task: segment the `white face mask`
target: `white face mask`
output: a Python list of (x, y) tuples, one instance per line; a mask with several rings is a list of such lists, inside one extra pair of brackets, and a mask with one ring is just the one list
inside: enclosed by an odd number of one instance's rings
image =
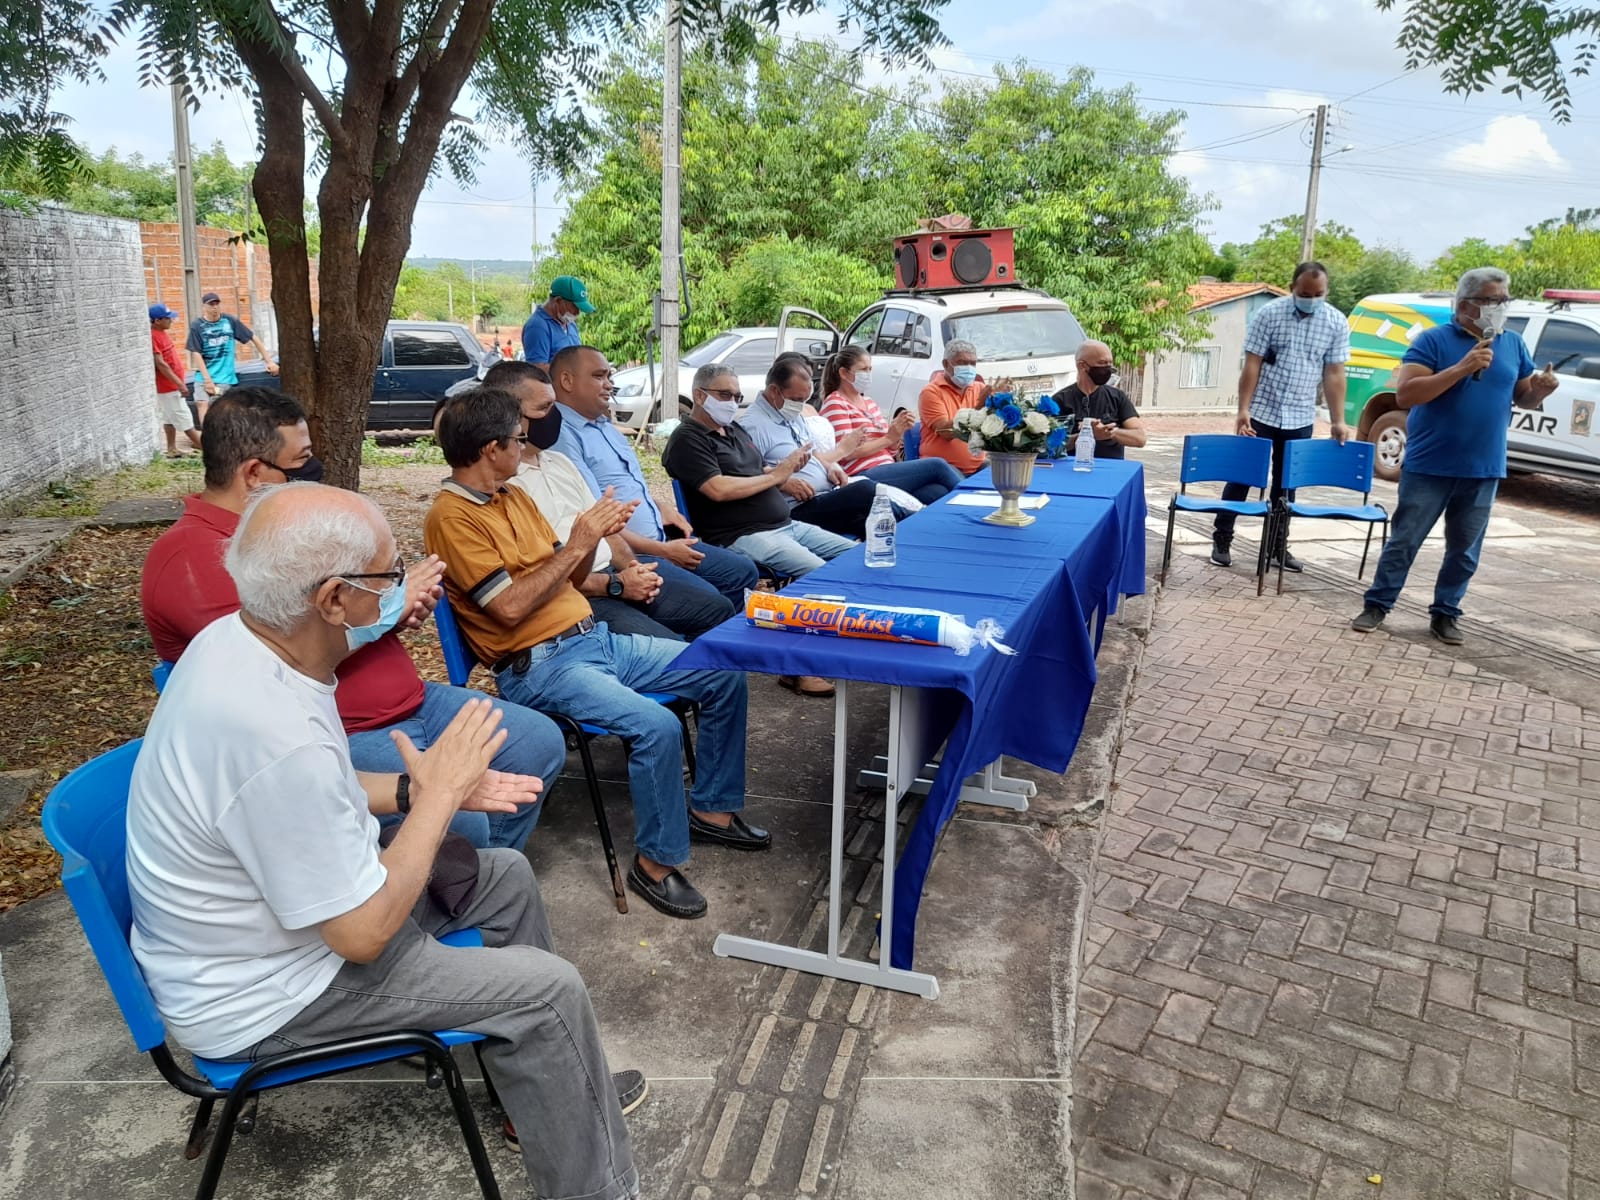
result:
[(855, 388), (859, 391), (865, 391), (871, 383), (871, 374), (870, 370), (857, 371), (853, 381)]
[(1476, 322), (1480, 329), (1487, 335), (1496, 336), (1505, 330), (1509, 304), (1500, 301), (1499, 303), (1483, 303), (1478, 306), (1479, 310)]
[(707, 414), (718, 426), (725, 427), (733, 423), (737, 416), (738, 410), (738, 402), (731, 400), (724, 400), (712, 397), (708, 397), (704, 402), (704, 408)]
[(793, 419), (803, 418), (806, 401), (785, 399), (781, 403), (781, 409), (784, 416)]

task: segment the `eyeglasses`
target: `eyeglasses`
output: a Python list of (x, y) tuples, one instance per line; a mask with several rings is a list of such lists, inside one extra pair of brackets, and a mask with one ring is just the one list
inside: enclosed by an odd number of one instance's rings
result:
[(742, 403), (744, 399), (742, 392), (736, 390), (732, 390), (711, 388), (706, 390), (708, 394), (721, 400)]
[(504, 440), (525, 444), (530, 440), (525, 434), (511, 434)]
[[(316, 582), (310, 590), (314, 591), (333, 579), (349, 583), (353, 586), (377, 595), (383, 595), (394, 588), (403, 585), (406, 575), (406, 568), (403, 557), (397, 556), (393, 570), (381, 572), (367, 572), (345, 573), (324, 577)], [(370, 588), (354, 582), (361, 579), (375, 579), (388, 580), (391, 586), (382, 590)]]
[(1467, 301), (1481, 306), (1486, 305), (1497, 306), (1509, 304), (1509, 299), (1504, 297), (1466, 297)]

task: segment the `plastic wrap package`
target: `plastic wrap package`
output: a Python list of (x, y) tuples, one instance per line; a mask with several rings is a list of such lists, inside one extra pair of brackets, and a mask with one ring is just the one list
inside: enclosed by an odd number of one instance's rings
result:
[(818, 635), (941, 646), (952, 649), (957, 655), (967, 655), (975, 646), (987, 646), (1007, 655), (1015, 652), (1001, 642), (1004, 632), (995, 621), (985, 618), (970, 626), (961, 617), (936, 610), (851, 603), (839, 598), (799, 597), (753, 592), (746, 595), (746, 620), (758, 627)]

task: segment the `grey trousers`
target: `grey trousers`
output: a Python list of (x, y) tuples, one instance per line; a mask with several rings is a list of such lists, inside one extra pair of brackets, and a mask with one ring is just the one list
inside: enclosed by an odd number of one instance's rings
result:
[[(326, 991), (294, 1019), (246, 1053), (251, 1058), (346, 1037), (404, 1029), (475, 1031), (487, 1036), (482, 1051), (508, 1116), (518, 1130), (527, 1174), (540, 1200), (628, 1200), (639, 1195), (639, 1178), (587, 991), (575, 966), (553, 954), (551, 933), (531, 866), (518, 850), (480, 850), (480, 883), (469, 910), (451, 920), (425, 893), (409, 920), (372, 964), (345, 963)], [(432, 935), (470, 927), (479, 928), (486, 946), (472, 949), (442, 946)]]

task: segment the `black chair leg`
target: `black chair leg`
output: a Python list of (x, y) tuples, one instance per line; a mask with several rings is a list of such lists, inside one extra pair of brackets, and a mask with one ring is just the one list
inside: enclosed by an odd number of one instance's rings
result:
[(214, 1100), (210, 1098), (200, 1100), (193, 1119), (184, 1152), (185, 1159), (193, 1161), (199, 1157), (204, 1147), (210, 1118), (214, 1107)]
[(696, 756), (690, 720), (690, 705), (686, 702), (681, 702), (673, 707), (682, 727), (683, 747), (684, 760), (688, 771), (689, 780), (692, 784), (696, 777)]
[(1169, 517), (1164, 546), (1163, 557), (1158, 582), (1164, 585), (1167, 572), (1170, 562), (1174, 532), (1176, 508), (1169, 506)]
[(196, 1200), (212, 1200), (219, 1182), (241, 1110), (251, 1095), (248, 1091), (235, 1088), (226, 1098), (196, 1192)]
[(472, 1046), (489, 1102), (493, 1108), (503, 1112), (503, 1107), (481, 1051), (482, 1042), (473, 1042)]
[(1272, 521), (1270, 515), (1264, 519), (1261, 544), (1258, 553), (1257, 576), (1257, 592), (1258, 598), (1264, 594), (1264, 584), (1267, 566), (1268, 549), (1273, 532)]
[(588, 737), (579, 730), (576, 739), (597, 825), (599, 830), (608, 871), (610, 875), (617, 912), (624, 914), (628, 912), (623, 876), (620, 869), (595, 767), (590, 750)]
[(1370, 551), (1371, 534), (1373, 530), (1373, 523), (1368, 521), (1366, 535), (1361, 563), (1358, 569), (1358, 580), (1363, 577), (1365, 567)]
[(443, 1072), (446, 1087), (466, 1145), (480, 1189), (485, 1200), (501, 1200), (501, 1194), (477, 1126), (477, 1120), (455, 1061), (448, 1051), (440, 1052), (430, 1049), (429, 1054), (430, 1061)]

